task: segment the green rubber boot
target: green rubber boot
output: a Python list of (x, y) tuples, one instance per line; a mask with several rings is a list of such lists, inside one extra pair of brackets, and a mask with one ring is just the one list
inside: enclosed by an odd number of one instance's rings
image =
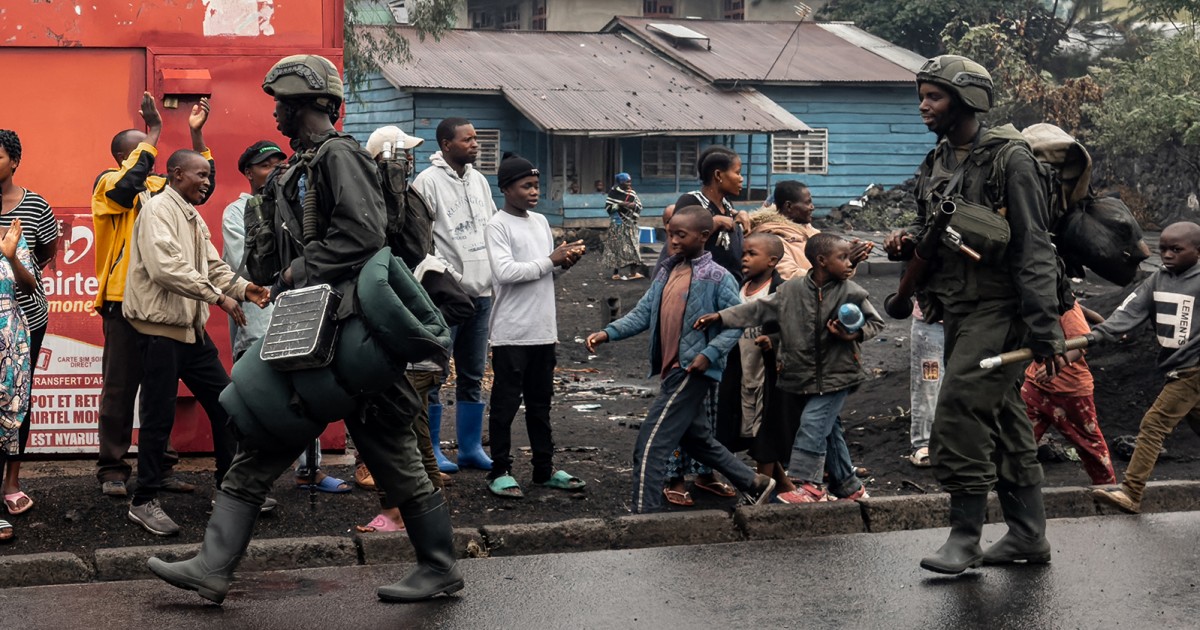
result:
[(1031, 564), (1048, 564), (1051, 560), (1051, 547), (1045, 536), (1046, 520), (1040, 485), (1020, 487), (1016, 486), (998, 485), (997, 489), (1005, 520), (1008, 525), (1008, 531), (1003, 537), (984, 552), (984, 563), (989, 565), (1008, 564), (1023, 562)]
[(169, 563), (153, 557), (148, 560), (148, 568), (158, 577), (178, 588), (195, 591), (202, 597), (218, 604), (222, 603), (230, 587), (235, 569), (248, 547), (261, 506), (245, 502), (218, 490), (200, 551), (195, 557), (185, 561)]
[(395, 602), (414, 602), (430, 599), (442, 594), (451, 594), (464, 588), (464, 580), (457, 566), (450, 515), (442, 490), (436, 490), (431, 494), (406, 504), (400, 507), (408, 535), (416, 553), (418, 566), (397, 583), (376, 589), (380, 600)]
[(951, 494), (950, 498), (951, 504), (949, 517), (951, 529), (948, 539), (935, 553), (922, 559), (919, 564), (924, 569), (941, 574), (958, 575), (967, 569), (980, 566), (983, 561), (983, 554), (979, 544), (986, 515), (987, 501), (987, 494)]

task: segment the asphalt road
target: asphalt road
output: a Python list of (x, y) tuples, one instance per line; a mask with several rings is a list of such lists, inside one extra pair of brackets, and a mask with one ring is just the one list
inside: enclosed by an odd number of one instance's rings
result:
[[(0, 628), (155, 628), (260, 628), (267, 629), (462, 628), (467, 630), (565, 628), (982, 628), (1007, 629), (1094, 628), (1196, 628), (1199, 618), (1200, 512), (1051, 521), (1052, 564), (1045, 567), (985, 568), (954, 578), (936, 577), (917, 568), (917, 559), (944, 541), (945, 529), (784, 541), (468, 560), (462, 564), (469, 584), (458, 596), (417, 605), (382, 604), (375, 599), (374, 587), (400, 577), (404, 566), (355, 567), (249, 574), (240, 579), (222, 608), (204, 603), (195, 595), (151, 580), (0, 590)], [(987, 526), (984, 540), (995, 540), (1004, 532), (1001, 526)]]

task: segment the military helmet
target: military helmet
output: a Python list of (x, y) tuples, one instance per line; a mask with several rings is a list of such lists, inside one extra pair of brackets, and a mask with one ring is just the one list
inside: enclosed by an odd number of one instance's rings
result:
[(978, 112), (988, 112), (993, 104), (993, 81), (987, 70), (979, 64), (965, 57), (954, 55), (942, 55), (928, 60), (917, 73), (916, 79), (918, 84), (928, 82), (944, 87), (954, 93), (967, 107)]
[(335, 99), (335, 106), (344, 100), (343, 82), (335, 65), (326, 58), (316, 55), (292, 55), (279, 60), (267, 73), (263, 83), (263, 90), (268, 94), (279, 98), (312, 97), (320, 98), (325, 97)]

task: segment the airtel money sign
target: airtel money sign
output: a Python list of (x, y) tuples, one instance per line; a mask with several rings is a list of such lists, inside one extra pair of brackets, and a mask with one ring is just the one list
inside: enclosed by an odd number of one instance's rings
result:
[(99, 284), (95, 274), (95, 239), (90, 215), (60, 215), (61, 242), (58, 256), (43, 270), (42, 281), (49, 303), (50, 317), (48, 331), (39, 355), (35, 360), (37, 366), (31, 400), (33, 408), (28, 450), (32, 453), (96, 452), (99, 398), (102, 382), (103, 333), (101, 323), (93, 307)]

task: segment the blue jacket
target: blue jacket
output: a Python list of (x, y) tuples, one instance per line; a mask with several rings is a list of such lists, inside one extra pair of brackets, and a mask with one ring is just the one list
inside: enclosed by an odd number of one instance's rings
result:
[[(699, 353), (706, 356), (711, 365), (704, 375), (716, 381), (720, 380), (725, 364), (726, 355), (735, 347), (742, 329), (714, 327), (699, 332), (691, 327), (702, 315), (716, 312), (741, 303), (739, 288), (733, 276), (713, 261), (711, 253), (706, 252), (691, 261), (693, 268), (686, 304), (679, 351), (680, 364), (685, 370)], [(613, 322), (604, 329), (611, 342), (634, 336), (646, 330), (650, 330), (650, 376), (659, 375), (662, 371), (662, 354), (659, 333), (659, 317), (661, 298), (672, 269), (683, 260), (682, 256), (674, 256), (660, 265), (649, 289), (634, 308), (623, 317)]]

